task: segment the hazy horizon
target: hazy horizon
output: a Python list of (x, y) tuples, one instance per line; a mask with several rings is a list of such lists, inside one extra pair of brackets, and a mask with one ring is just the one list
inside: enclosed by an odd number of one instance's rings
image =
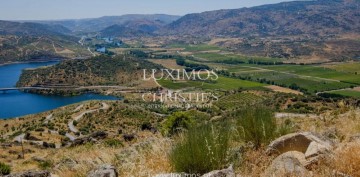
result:
[(1, 3), (0, 10), (0, 20), (58, 20), (73, 19), (96, 18), (106, 16), (117, 16), (129, 14), (157, 14), (180, 15), (180, 16), (191, 13), (197, 13), (207, 11), (223, 9), (233, 9), (247, 7), (284, 2), (290, 0), (254, 0), (250, 2), (239, 1), (235, 2), (232, 0), (224, 0), (220, 2), (216, 0), (180, 1), (180, 0), (173, 1), (163, 0), (154, 0), (150, 2), (147, 0), (128, 1), (120, 0), (109, 0), (105, 2), (92, 0), (50, 0), (13, 0), (11, 1), (6, 1)]

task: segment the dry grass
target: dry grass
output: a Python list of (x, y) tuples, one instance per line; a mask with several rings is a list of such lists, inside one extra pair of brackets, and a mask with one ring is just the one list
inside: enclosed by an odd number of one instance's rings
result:
[(241, 166), (238, 170), (237, 173), (241, 174), (244, 176), (248, 177), (252, 176), (251, 177), (261, 176), (262, 174), (271, 163), (273, 158), (274, 157), (267, 156), (263, 147), (262, 149), (256, 150), (249, 150), (246, 152), (245, 152)]
[(359, 177), (360, 175), (360, 144), (358, 141), (357, 143), (353, 143), (347, 144), (342, 147), (338, 148), (335, 152), (335, 155), (334, 162), (332, 163), (335, 170), (342, 173), (355, 177)]
[[(171, 142), (166, 139), (156, 137), (152, 137), (146, 141), (137, 143), (124, 148), (113, 148), (100, 145), (88, 145), (67, 149), (63, 149), (53, 154), (49, 154), (49, 157), (56, 159), (54, 164), (58, 164), (53, 173), (54, 173), (60, 176), (70, 176), (68, 177), (84, 176), (92, 169), (101, 164), (110, 164), (115, 165), (120, 176), (128, 177), (135, 176), (133, 177), (150, 176), (160, 173), (165, 173), (170, 171), (170, 166), (167, 158), (167, 154), (169, 151)], [(74, 161), (74, 164), (70, 163)]]
[[(104, 144), (88, 144), (81, 146), (71, 148), (55, 149), (45, 149), (41, 150), (33, 149), (36, 151), (31, 154), (27, 154), (25, 159), (12, 160), (12, 162), (4, 161), (8, 164), (10, 164), (13, 172), (18, 172), (30, 170), (41, 170), (39, 163), (32, 160), (31, 157), (40, 157), (50, 161), (52, 165), (50, 171), (54, 174), (63, 177), (73, 177), (86, 176), (90, 170), (91, 170), (102, 164), (110, 164), (115, 165), (120, 176), (131, 177), (153, 176), (160, 173), (169, 173), (171, 170), (170, 164), (167, 157), (171, 147), (171, 140), (157, 136), (153, 136), (144, 141), (144, 139), (136, 143), (117, 148), (105, 146)], [(20, 147), (16, 147), (17, 149), (11, 148), (20, 151)], [(27, 145), (26, 149), (30, 147)], [(3, 155), (5, 152), (1, 152)]]

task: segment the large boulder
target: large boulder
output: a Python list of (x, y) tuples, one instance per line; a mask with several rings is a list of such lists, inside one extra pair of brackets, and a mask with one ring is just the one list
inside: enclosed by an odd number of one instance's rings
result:
[(221, 170), (216, 170), (203, 175), (202, 177), (235, 177), (235, 173), (232, 164), (229, 168)]
[(300, 177), (305, 177), (312, 176), (311, 174), (304, 166), (306, 163), (305, 155), (303, 153), (296, 151), (289, 151), (279, 156), (275, 159), (273, 161), (271, 165), (266, 169), (264, 174), (261, 176), (266, 177), (289, 176)]
[(87, 176), (88, 177), (118, 177), (118, 174), (114, 166), (106, 164), (100, 166), (96, 169), (91, 171), (90, 172)]
[(48, 171), (28, 171), (27, 172), (17, 173), (4, 176), (6, 177), (51, 177), (51, 173)]
[(294, 133), (282, 136), (271, 142), (267, 149), (266, 153), (270, 155), (273, 154), (281, 154), (290, 151), (298, 151), (304, 153), (308, 150), (309, 145), (313, 142), (317, 144), (313, 144), (314, 148), (316, 146), (321, 146), (320, 150), (325, 148), (325, 149), (329, 150), (333, 149), (333, 143), (329, 140), (321, 138), (313, 133), (309, 132), (302, 132), (300, 133)]

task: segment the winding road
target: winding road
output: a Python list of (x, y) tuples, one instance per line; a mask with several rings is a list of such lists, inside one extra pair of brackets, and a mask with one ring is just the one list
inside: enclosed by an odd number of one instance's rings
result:
[[(79, 121), (85, 114), (92, 113), (99, 110), (104, 110), (109, 109), (110, 106), (108, 104), (104, 103), (102, 103), (102, 108), (92, 110), (88, 110), (83, 112), (77, 116), (72, 119), (74, 120), (71, 120), (68, 124), (68, 126), (71, 132), (75, 133), (79, 132), (77, 128), (74, 125), (74, 121)], [(70, 136), (69, 138), (71, 139)]]

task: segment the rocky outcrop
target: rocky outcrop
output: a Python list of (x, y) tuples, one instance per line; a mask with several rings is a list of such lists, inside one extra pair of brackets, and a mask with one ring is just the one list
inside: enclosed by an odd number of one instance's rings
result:
[(49, 171), (26, 171), (28, 172), (19, 173), (11, 174), (4, 177), (51, 177), (51, 175)]
[(88, 136), (82, 137), (76, 139), (72, 142), (71, 146), (76, 146), (88, 143), (89, 142), (95, 142), (101, 139), (103, 139), (107, 137), (109, 135), (105, 132), (101, 131), (97, 132), (96, 132)]
[(311, 176), (311, 174), (304, 166), (306, 162), (305, 156), (303, 153), (296, 151), (290, 151), (283, 154), (282, 154), (275, 159), (273, 161), (271, 165), (267, 168), (265, 172), (262, 176), (265, 177), (286, 176), (306, 177)]
[(89, 177), (118, 177), (118, 174), (115, 167), (111, 165), (107, 164), (99, 166), (97, 169), (90, 171), (90, 173), (86, 176)]
[[(320, 147), (321, 145), (321, 148), (315, 148), (319, 150), (326, 151), (323, 149), (329, 150), (333, 149), (334, 144), (329, 140), (323, 138), (310, 132), (302, 132), (300, 133), (294, 133), (282, 136), (273, 141), (268, 147), (266, 152), (270, 155), (275, 154), (281, 154), (290, 151), (298, 151), (303, 153), (307, 152), (310, 145), (312, 145), (310, 150), (314, 150), (315, 147)], [(308, 152), (311, 153), (315, 153), (313, 152)]]
[(300, 133), (294, 133), (283, 136), (278, 138), (270, 143), (266, 152), (270, 155), (279, 155), (273, 162), (271, 166), (266, 170), (265, 176), (274, 176), (272, 175), (280, 176), (290, 174), (293, 176), (292, 173), (297, 174), (300, 176), (309, 176), (307, 169), (312, 169), (314, 164), (317, 164), (321, 159), (330, 157), (335, 145), (333, 142), (320, 136), (310, 132), (302, 132)]

